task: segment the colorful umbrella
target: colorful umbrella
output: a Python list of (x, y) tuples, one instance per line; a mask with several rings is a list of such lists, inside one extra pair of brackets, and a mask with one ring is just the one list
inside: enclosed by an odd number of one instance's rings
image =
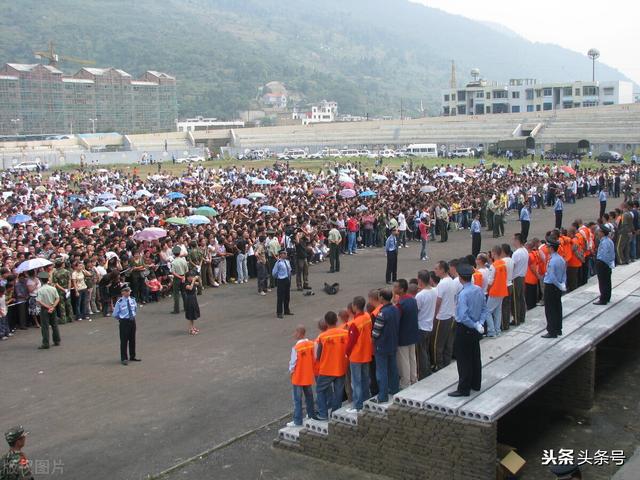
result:
[(22, 223), (26, 223), (32, 220), (32, 217), (28, 215), (22, 214), (18, 214), (16, 215), (10, 216), (7, 221), (12, 225)]
[(575, 175), (576, 173), (576, 171), (571, 167), (567, 166), (563, 166), (559, 168), (564, 172), (570, 175)]
[(327, 195), (328, 193), (328, 189), (323, 187), (317, 187), (319, 188), (314, 188), (313, 193), (314, 195), (319, 196)]
[(279, 210), (275, 207), (268, 205), (264, 205), (266, 206), (262, 206), (259, 208), (259, 212), (270, 214), (271, 213), (277, 213), (278, 211)]
[(191, 225), (196, 225), (209, 224), (210, 220), (206, 217), (202, 215), (192, 215), (187, 217), (186, 216), (187, 223)]
[(341, 191), (340, 191), (339, 195), (343, 198), (352, 198), (356, 196), (356, 192), (352, 189), (345, 189)]
[(194, 211), (194, 214), (199, 215), (201, 215), (207, 217), (213, 217), (218, 216), (218, 212), (213, 208), (209, 206), (201, 206)]
[(371, 190), (367, 190), (360, 193), (359, 194), (360, 197), (373, 197), (377, 195), (377, 193)]
[(245, 198), (240, 198), (236, 199), (231, 202), (231, 206), (240, 206), (247, 205), (251, 203), (250, 200), (249, 200)]
[(77, 220), (72, 223), (71, 226), (74, 229), (90, 228), (94, 225), (92, 221), (87, 219), (80, 219), (82, 220)]
[(182, 199), (186, 197), (187, 196), (180, 192), (169, 192), (171, 193), (167, 194), (167, 197), (172, 200), (178, 199)]
[(273, 185), (275, 182), (272, 181), (267, 179), (254, 179), (252, 183), (256, 185)]
[(25, 272), (31, 270), (48, 266), (53, 264), (49, 260), (39, 257), (23, 261), (16, 269), (16, 273), (20, 273)]
[(171, 217), (165, 221), (167, 222), (167, 223), (175, 225), (188, 225), (188, 223), (186, 219), (181, 217)]
[(167, 231), (161, 228), (154, 227), (150, 227), (136, 233), (133, 238), (138, 241), (153, 241), (166, 236), (167, 235)]

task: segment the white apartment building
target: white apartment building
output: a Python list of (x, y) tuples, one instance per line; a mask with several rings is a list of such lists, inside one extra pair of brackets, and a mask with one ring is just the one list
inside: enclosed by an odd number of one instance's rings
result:
[(472, 80), (463, 88), (450, 88), (442, 91), (441, 114), (445, 116), (462, 115), (475, 115), (507, 113), (535, 112), (617, 104), (633, 103), (633, 84), (627, 81), (580, 81), (561, 83), (539, 83), (534, 79), (511, 79), (508, 84), (500, 84), (480, 79), (478, 69), (473, 69)]
[(324, 100), (318, 103), (310, 105), (310, 110), (300, 112), (296, 107), (292, 114), (292, 119), (297, 120), (301, 120), (303, 125), (314, 123), (322, 123), (335, 122), (337, 116), (338, 106), (337, 102)]

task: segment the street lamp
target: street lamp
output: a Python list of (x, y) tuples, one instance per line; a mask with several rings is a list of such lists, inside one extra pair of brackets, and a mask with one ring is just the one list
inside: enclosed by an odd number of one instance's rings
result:
[(595, 82), (595, 61), (600, 57), (600, 53), (598, 49), (594, 48), (591, 48), (587, 53), (587, 54), (592, 60), (592, 81)]
[(92, 131), (94, 135), (96, 132), (96, 126), (97, 118), (90, 118), (89, 120), (92, 124)]
[(21, 119), (17, 118), (15, 119), (11, 119), (11, 123), (15, 125), (16, 135), (19, 135), (19, 126), (18, 126), (21, 121)]

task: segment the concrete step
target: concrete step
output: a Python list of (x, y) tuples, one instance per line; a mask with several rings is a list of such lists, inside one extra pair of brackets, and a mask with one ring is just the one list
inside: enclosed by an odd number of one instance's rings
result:
[(304, 429), (309, 431), (320, 435), (327, 436), (329, 432), (329, 421), (324, 421), (309, 419), (305, 419), (304, 424)]
[(290, 427), (286, 426), (279, 430), (278, 437), (279, 439), (287, 441), (294, 443), (298, 443), (300, 431), (304, 429), (304, 426), (294, 426)]
[(370, 400), (366, 400), (363, 404), (363, 409), (369, 412), (377, 414), (386, 416), (388, 407), (393, 404), (393, 398), (387, 402), (383, 403), (378, 403)]
[(331, 419), (336, 422), (354, 426), (357, 426), (358, 422), (358, 415), (357, 411), (347, 411), (351, 409), (351, 405), (343, 407), (331, 413)]

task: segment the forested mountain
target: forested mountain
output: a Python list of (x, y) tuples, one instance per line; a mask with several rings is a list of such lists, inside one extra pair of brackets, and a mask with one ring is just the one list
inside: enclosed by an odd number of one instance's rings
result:
[[(341, 113), (399, 115), (401, 99), (406, 113), (416, 115), (421, 99), (430, 113), (438, 112), (440, 88), (448, 87), (451, 61), (456, 60), (459, 86), (466, 82), (470, 68), (479, 67), (484, 77), (494, 80), (527, 77), (548, 81), (591, 79), (591, 64), (587, 56), (552, 45), (531, 43), (505, 30), (401, 0), (0, 0), (0, 61), (35, 63), (32, 50), (45, 48), (48, 41), (53, 40), (61, 53), (97, 61), (98, 66), (117, 66), (136, 76), (147, 69), (161, 70), (176, 76), (179, 82), (179, 107), (181, 115), (203, 114), (231, 118), (237, 110), (252, 106), (262, 85), (273, 80), (281, 81), (309, 102), (325, 98), (338, 101)], [(598, 65), (598, 78), (612, 80), (625, 78), (620, 72), (604, 65)], [(79, 66), (62, 63), (61, 68), (68, 73), (74, 72)], [(509, 29), (518, 32), (518, 25), (508, 25)]]

